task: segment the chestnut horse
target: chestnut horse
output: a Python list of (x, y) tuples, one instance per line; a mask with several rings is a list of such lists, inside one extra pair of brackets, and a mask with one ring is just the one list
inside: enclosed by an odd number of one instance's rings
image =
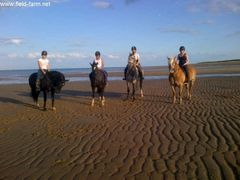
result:
[(187, 97), (190, 101), (192, 97), (192, 92), (195, 80), (196, 80), (196, 71), (192, 66), (188, 65), (189, 75), (188, 80), (187, 80), (184, 72), (180, 66), (179, 65), (176, 58), (172, 58), (168, 57), (168, 64), (170, 73), (169, 74), (169, 79), (170, 85), (172, 89), (173, 97), (173, 103), (176, 103), (176, 87), (179, 87), (179, 98), (180, 104), (182, 104), (182, 100), (183, 92), (184, 85), (186, 85), (187, 93)]

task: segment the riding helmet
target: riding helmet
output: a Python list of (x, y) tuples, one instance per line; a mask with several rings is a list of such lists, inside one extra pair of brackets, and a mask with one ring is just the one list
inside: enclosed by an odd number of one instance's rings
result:
[(134, 46), (132, 46), (131, 50), (136, 50), (138, 49)]
[(95, 56), (100, 56), (101, 55), (99, 51), (96, 51), (95, 54)]
[(41, 55), (43, 56), (43, 55), (47, 56), (47, 51), (43, 50), (45, 51), (42, 51)]
[(182, 50), (185, 51), (185, 47), (183, 46), (182, 45), (179, 49), (181, 52)]

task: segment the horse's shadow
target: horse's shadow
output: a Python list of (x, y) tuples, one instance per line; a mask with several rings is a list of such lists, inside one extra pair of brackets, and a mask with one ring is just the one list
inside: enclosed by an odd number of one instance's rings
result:
[(26, 103), (16, 99), (5, 97), (0, 97), (0, 102), (3, 103), (10, 103), (20, 105), (24, 105), (22, 106), (29, 107), (35, 109), (40, 109), (38, 107), (32, 104)]
[[(61, 93), (62, 96), (73, 97), (87, 97), (91, 98), (92, 96), (92, 92), (90, 91), (73, 90), (63, 90)], [(125, 93), (117, 92), (112, 92), (106, 91), (105, 93), (104, 91), (104, 96), (106, 97), (113, 98), (113, 99), (122, 97)], [(96, 98), (98, 96), (97, 94)]]

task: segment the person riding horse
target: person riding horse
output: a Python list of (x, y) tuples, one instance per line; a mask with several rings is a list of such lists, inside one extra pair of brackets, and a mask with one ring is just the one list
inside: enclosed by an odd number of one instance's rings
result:
[(189, 77), (189, 67), (188, 69), (189, 60), (187, 52), (185, 51), (185, 47), (183, 46), (182, 45), (179, 49), (180, 53), (178, 54), (176, 59), (178, 60), (178, 63), (180, 67), (181, 67), (184, 72), (186, 76), (186, 81), (188, 81)]
[(38, 68), (39, 66), (38, 73), (36, 83), (36, 90), (39, 91), (40, 91), (40, 81), (44, 76), (47, 72), (48, 71), (50, 70), (50, 66), (49, 61), (47, 58), (47, 51), (42, 51), (41, 56), (42, 56), (38, 61)]
[(137, 69), (139, 73), (139, 75), (142, 81), (144, 79), (143, 75), (143, 71), (141, 66), (140, 63), (140, 57), (135, 46), (134, 45), (131, 49), (132, 52), (129, 55), (128, 59), (128, 63), (124, 71), (124, 76), (123, 80), (126, 80), (126, 76), (130, 66), (133, 66), (131, 65), (135, 64)]
[(92, 64), (90, 62), (91, 68), (92, 66), (92, 71), (89, 75), (92, 89), (92, 101), (91, 106), (94, 106), (95, 90), (96, 88), (99, 95), (102, 107), (103, 106), (104, 106), (105, 99), (104, 96), (104, 90), (107, 84), (107, 76), (108, 76), (107, 72), (103, 69), (104, 67), (104, 63), (100, 56), (101, 55), (99, 51), (96, 51), (95, 54), (96, 57)]
[[(97, 66), (98, 70), (102, 71), (104, 74), (104, 80), (107, 85), (107, 80), (108, 74), (104, 69), (104, 62), (101, 57), (101, 53), (98, 51), (96, 51), (95, 54), (95, 58), (93, 62), (94, 65), (94, 63), (98, 65)], [(90, 79), (92, 75), (90, 73)]]

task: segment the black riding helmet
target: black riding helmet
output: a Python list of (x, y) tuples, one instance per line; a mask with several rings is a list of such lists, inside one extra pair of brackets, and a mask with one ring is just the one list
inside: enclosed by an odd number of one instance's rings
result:
[(132, 50), (136, 50), (138, 49), (134, 46), (132, 46), (131, 50), (134, 51)]
[(179, 52), (180, 51), (184, 50), (185, 52), (185, 48), (186, 47), (182, 46), (179, 48)]
[(101, 55), (99, 51), (96, 51), (95, 54), (95, 56), (100, 56)]
[(45, 51), (42, 51), (41, 55), (44, 56), (42, 55), (47, 56), (47, 51), (43, 50)]

